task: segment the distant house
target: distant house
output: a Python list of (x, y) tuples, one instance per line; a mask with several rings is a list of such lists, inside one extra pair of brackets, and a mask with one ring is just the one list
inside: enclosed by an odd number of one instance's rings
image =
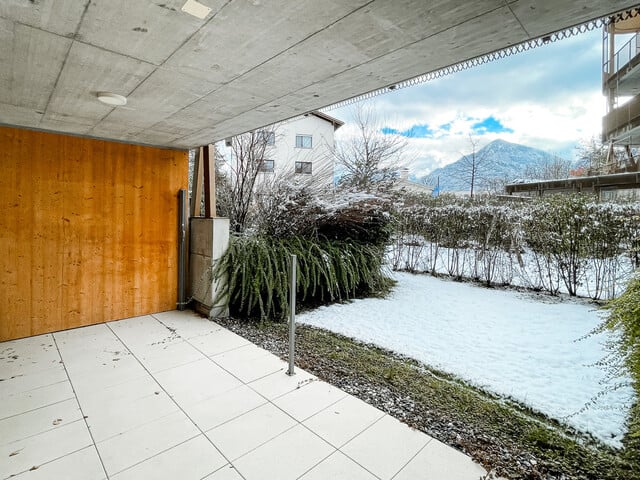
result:
[(342, 126), (344, 122), (318, 111), (314, 111), (302, 116), (270, 126), (258, 131), (263, 133), (268, 146), (265, 152), (265, 157), (262, 161), (258, 181), (263, 181), (275, 174), (310, 177), (319, 183), (333, 184), (334, 166), (335, 131)]
[(404, 193), (421, 194), (425, 194), (430, 195), (433, 191), (433, 187), (425, 184), (409, 180), (409, 168), (402, 168), (399, 172), (399, 176), (394, 184), (393, 189)]

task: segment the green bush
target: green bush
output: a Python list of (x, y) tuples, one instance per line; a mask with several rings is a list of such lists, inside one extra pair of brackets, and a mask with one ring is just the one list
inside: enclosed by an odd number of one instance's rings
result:
[(369, 244), (335, 240), (313, 240), (300, 237), (280, 238), (253, 236), (249, 237), (233, 237), (228, 251), (216, 265), (213, 273), (215, 278), (228, 277), (227, 289), (218, 300), (227, 302), (232, 315), (260, 319), (283, 320), (289, 315), (289, 276), (290, 254), (296, 254), (298, 261), (297, 287), (296, 294), (298, 307), (309, 307), (331, 302), (342, 301), (356, 297), (381, 293), (390, 287), (391, 281), (383, 273), (383, 249)]
[(637, 401), (640, 396), (640, 274), (636, 274), (629, 283), (625, 292), (621, 296), (607, 303), (608, 315), (600, 330), (608, 330), (614, 333), (607, 346), (611, 354), (608, 361), (608, 365), (614, 373), (622, 370), (628, 372), (631, 378), (631, 383), (636, 395), (635, 403), (630, 410), (628, 421), (628, 430), (623, 441), (628, 454), (636, 463), (640, 464), (640, 406)]

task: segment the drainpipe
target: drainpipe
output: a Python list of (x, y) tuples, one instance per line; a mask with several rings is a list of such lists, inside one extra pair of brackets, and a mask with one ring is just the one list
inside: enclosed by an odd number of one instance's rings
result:
[(186, 211), (187, 205), (187, 193), (186, 189), (181, 189), (178, 194), (179, 213), (178, 232), (178, 293), (177, 310), (184, 310), (187, 304), (186, 293), (186, 241), (187, 219)]

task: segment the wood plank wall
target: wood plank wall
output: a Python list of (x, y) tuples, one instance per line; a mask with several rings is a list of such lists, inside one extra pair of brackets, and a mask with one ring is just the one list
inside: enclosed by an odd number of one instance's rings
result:
[(140, 146), (4, 127), (0, 128), (0, 341), (174, 309), (177, 296), (177, 194), (180, 188), (187, 188), (188, 152)]

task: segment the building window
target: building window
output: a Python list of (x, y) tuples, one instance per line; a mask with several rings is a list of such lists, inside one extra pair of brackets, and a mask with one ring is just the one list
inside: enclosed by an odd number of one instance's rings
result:
[(263, 159), (259, 161), (259, 172), (270, 173), (274, 172), (274, 160)]
[(264, 142), (267, 146), (274, 146), (275, 144), (275, 132), (266, 130), (260, 130), (262, 131), (258, 131), (258, 138), (260, 142)]
[(308, 162), (296, 161), (295, 164), (295, 173), (298, 174), (312, 174), (312, 162)]
[(312, 136), (310, 135), (296, 135), (296, 148), (302, 148), (311, 149), (312, 147)]

